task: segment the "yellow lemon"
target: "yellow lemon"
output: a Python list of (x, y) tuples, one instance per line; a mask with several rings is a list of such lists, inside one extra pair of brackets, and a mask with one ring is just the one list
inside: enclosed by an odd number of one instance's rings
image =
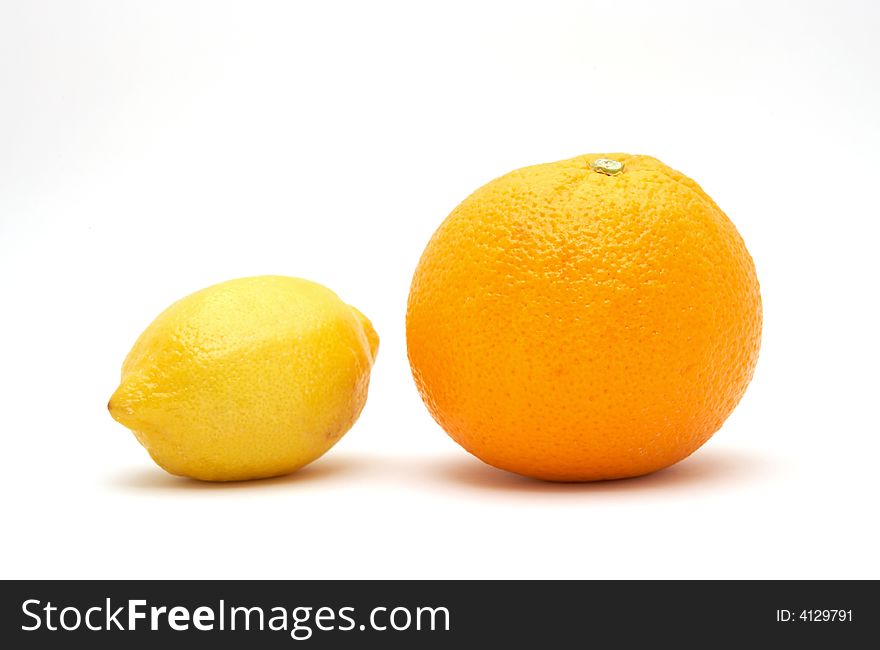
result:
[(369, 320), (327, 288), (303, 279), (278, 276), (260, 276), (229, 281), (201, 290), (171, 305), (142, 333), (123, 364), (121, 383), (108, 404), (112, 417), (130, 429), (160, 467), (173, 474), (214, 481), (256, 479), (291, 473), (323, 455), (351, 428), (366, 402), (370, 371), (380, 342)]

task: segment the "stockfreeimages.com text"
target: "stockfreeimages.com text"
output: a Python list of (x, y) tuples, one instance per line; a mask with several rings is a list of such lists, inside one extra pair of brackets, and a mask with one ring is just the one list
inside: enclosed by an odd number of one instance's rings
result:
[(243, 630), (288, 632), (293, 640), (308, 640), (316, 631), (402, 631), (407, 630), (450, 631), (450, 611), (444, 606), (429, 607), (377, 606), (359, 624), (354, 607), (319, 607), (303, 606), (293, 607), (230, 606), (222, 599), (215, 604), (195, 607), (152, 605), (141, 599), (128, 600), (117, 606), (108, 597), (104, 603), (86, 608), (59, 605), (34, 599), (25, 600), (21, 605), (26, 621), (20, 628), (25, 631), (72, 631), (82, 629), (93, 631), (158, 630), (186, 631), (192, 629), (203, 631)]

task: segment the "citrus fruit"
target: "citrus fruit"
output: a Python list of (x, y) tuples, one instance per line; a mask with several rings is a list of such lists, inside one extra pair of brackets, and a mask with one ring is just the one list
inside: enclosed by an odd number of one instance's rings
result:
[(260, 276), (229, 281), (201, 290), (171, 305), (142, 333), (123, 364), (121, 383), (109, 402), (110, 414), (130, 429), (158, 464), (170, 473), (204, 480), (221, 481), (261, 478), (289, 473), (320, 457), (351, 428), (365, 405), (371, 368), (378, 348), (378, 338), (369, 321), (324, 286), (302, 279), (277, 276)]
[(417, 388), (434, 419), (464, 448), (492, 466), (533, 477), (564, 482), (632, 477), (661, 469), (685, 458), (709, 439), (737, 405), (753, 374), (760, 343), (762, 312), (759, 287), (752, 259), (734, 225), (695, 182), (651, 157), (626, 154), (595, 154), (516, 170), (479, 188), (451, 213), (429, 241), (413, 277), (407, 311), (407, 350)]

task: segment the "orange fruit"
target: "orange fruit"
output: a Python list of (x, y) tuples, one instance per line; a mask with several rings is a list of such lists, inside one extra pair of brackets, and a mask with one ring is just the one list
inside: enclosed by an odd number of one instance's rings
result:
[(407, 350), (415, 382), (431, 414), (455, 441), (488, 464), (524, 475), (557, 481), (582, 481), (630, 477), (652, 472), (684, 459), (714, 434), (739, 402), (753, 374), (759, 351), (762, 320), (761, 298), (753, 261), (733, 224), (697, 183), (649, 156), (598, 153), (516, 170), (479, 188), (452, 212), (431, 238), (414, 273), (407, 309)]

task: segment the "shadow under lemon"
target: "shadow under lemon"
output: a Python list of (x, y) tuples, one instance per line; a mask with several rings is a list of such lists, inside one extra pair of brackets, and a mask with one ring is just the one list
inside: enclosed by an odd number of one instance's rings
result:
[(112, 477), (110, 483), (115, 487), (126, 490), (155, 491), (167, 490), (174, 491), (214, 491), (276, 489), (295, 484), (317, 482), (336, 478), (356, 471), (359, 465), (356, 459), (349, 456), (340, 456), (320, 459), (290, 474), (262, 479), (220, 482), (204, 481), (172, 475), (154, 466), (149, 466)]

